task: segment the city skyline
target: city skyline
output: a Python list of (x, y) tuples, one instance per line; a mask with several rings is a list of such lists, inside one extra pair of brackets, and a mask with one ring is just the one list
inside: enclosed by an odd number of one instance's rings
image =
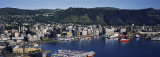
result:
[(68, 1), (64, 0), (0, 0), (1, 1), (0, 6), (0, 8), (10, 7), (24, 9), (54, 9), (58, 8), (62, 9), (66, 9), (70, 7), (80, 7), (87, 8), (102, 7), (113, 7), (123, 9), (140, 9), (149, 8), (151, 7), (156, 9), (160, 9), (160, 7), (157, 6), (160, 5), (159, 1), (160, 3), (160, 1), (156, 0), (91, 0), (93, 1), (87, 0), (66, 0)]

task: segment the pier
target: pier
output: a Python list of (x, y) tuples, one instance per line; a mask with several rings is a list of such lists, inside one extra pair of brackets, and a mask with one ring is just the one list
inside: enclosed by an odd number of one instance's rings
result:
[(146, 35), (147, 37), (151, 37), (157, 35), (159, 35), (160, 33), (160, 32), (140, 32), (141, 35)]

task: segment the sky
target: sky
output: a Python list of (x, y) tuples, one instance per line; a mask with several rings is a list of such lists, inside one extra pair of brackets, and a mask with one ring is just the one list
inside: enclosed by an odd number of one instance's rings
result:
[(14, 8), (27, 9), (54, 9), (58, 8), (62, 9), (66, 9), (70, 7), (80, 7), (87, 8), (102, 7), (113, 7), (123, 9), (142, 9), (149, 8), (151, 7), (156, 9), (160, 9), (160, 0), (0, 0), (0, 8), (10, 7)]

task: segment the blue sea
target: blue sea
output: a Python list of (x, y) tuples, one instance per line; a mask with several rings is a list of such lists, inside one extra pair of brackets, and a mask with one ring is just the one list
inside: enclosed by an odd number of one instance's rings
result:
[(134, 38), (129, 41), (131, 42), (120, 42), (120, 39), (115, 39), (99, 38), (95, 38), (91, 40), (72, 41), (65, 41), (55, 42), (51, 42), (43, 44), (40, 45), (40, 47), (44, 50), (49, 50), (53, 51), (47, 54), (47, 55), (51, 56), (54, 52), (58, 52), (56, 51), (60, 49), (67, 50), (71, 50), (76, 51), (74, 50), (85, 51), (92, 51), (96, 52), (96, 56), (95, 54), (94, 57), (160, 57), (160, 41), (153, 41), (142, 38), (138, 39)]

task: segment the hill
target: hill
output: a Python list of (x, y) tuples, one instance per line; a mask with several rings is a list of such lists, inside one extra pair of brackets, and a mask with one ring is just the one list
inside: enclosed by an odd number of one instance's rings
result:
[(108, 8), (88, 8), (90, 9), (86, 8), (68, 8), (70, 9), (65, 9), (67, 10), (57, 12), (54, 16), (54, 19), (58, 19), (60, 23), (61, 22), (71, 22), (75, 23), (90, 24), (100, 24), (115, 25), (129, 25), (133, 24), (140, 25), (146, 24), (144, 25), (153, 25), (160, 24), (160, 11), (152, 8), (137, 10), (132, 10), (122, 9), (118, 9), (112, 8), (114, 9)]
[(0, 15), (31, 15), (38, 14), (42, 14), (51, 10), (47, 9), (45, 9), (33, 10), (24, 9), (12, 8), (6, 7), (8, 8), (1, 8), (0, 11)]
[[(160, 24), (160, 10), (155, 9), (151, 8), (143, 9), (121, 9), (110, 7), (98, 7), (94, 8), (70, 8), (63, 10), (56, 10), (52, 16), (45, 16), (41, 15), (33, 17), (33, 20), (34, 18), (36, 22), (46, 22), (50, 21), (64, 23), (71, 23), (88, 24), (94, 24), (111, 25), (129, 25), (133, 24), (137, 25), (141, 25), (145, 24), (146, 25), (153, 25)], [(1, 8), (0, 11), (0, 15), (30, 15), (39, 14), (43, 14), (50, 11), (54, 11), (49, 9), (43, 10), (45, 9), (37, 10), (27, 10), (23, 9), (9, 8)]]

